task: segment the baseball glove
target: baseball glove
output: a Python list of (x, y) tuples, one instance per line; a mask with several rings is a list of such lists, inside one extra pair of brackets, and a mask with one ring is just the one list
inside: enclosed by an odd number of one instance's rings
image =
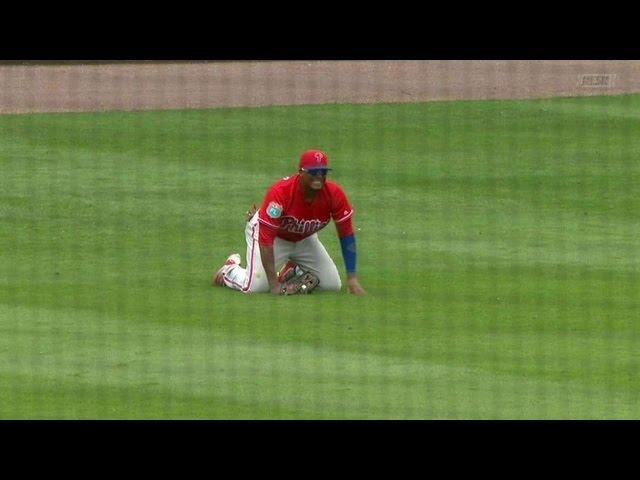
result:
[(319, 282), (318, 277), (309, 271), (304, 270), (298, 264), (287, 269), (279, 275), (279, 280), (281, 283), (281, 292), (283, 295), (306, 294), (310, 293), (318, 286)]

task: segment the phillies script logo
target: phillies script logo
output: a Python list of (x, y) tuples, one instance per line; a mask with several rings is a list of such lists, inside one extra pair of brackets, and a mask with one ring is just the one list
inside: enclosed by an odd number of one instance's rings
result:
[(330, 222), (323, 222), (317, 219), (311, 220), (299, 220), (294, 217), (284, 217), (280, 225), (280, 229), (293, 233), (305, 235), (310, 235), (325, 227)]

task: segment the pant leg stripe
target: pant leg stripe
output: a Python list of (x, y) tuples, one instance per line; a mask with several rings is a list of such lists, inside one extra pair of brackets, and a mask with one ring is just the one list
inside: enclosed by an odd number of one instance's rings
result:
[(245, 293), (248, 293), (252, 285), (254, 272), (254, 262), (255, 256), (256, 240), (255, 231), (257, 226), (257, 222), (253, 227), (252, 232), (252, 236), (253, 240), (252, 245), (251, 256), (248, 267), (249, 267), (249, 278), (246, 287), (241, 290)]

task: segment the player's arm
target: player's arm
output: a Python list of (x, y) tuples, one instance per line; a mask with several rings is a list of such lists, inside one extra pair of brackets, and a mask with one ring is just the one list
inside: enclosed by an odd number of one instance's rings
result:
[(275, 258), (273, 245), (267, 245), (259, 244), (262, 264), (266, 274), (271, 293), (280, 294), (280, 285), (277, 279), (277, 276), (275, 268)]
[(339, 237), (344, 261), (347, 273), (347, 284), (348, 292), (357, 295), (362, 295), (366, 293), (360, 284), (357, 274), (357, 256), (356, 241), (351, 218), (348, 218), (341, 222), (336, 222)]
[(343, 257), (347, 272), (347, 284), (348, 292), (357, 295), (362, 295), (366, 293), (360, 284), (356, 271), (357, 259), (356, 240), (352, 220), (354, 211), (343, 189), (336, 184), (331, 186), (332, 200), (332, 210), (331, 214), (335, 222), (341, 246)]
[(258, 241), (261, 257), (261, 261), (267, 278), (271, 293), (277, 294), (281, 293), (275, 266), (275, 257), (273, 244), (280, 224), (283, 211), (282, 201), (272, 190), (267, 194), (258, 214), (259, 228), (259, 237)]

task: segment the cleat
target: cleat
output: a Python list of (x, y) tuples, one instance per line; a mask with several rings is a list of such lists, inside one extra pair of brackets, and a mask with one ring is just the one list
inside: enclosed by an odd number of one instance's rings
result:
[(220, 286), (224, 286), (224, 274), (228, 271), (231, 266), (239, 265), (241, 260), (240, 254), (234, 253), (229, 256), (223, 266), (215, 273), (212, 284)]

